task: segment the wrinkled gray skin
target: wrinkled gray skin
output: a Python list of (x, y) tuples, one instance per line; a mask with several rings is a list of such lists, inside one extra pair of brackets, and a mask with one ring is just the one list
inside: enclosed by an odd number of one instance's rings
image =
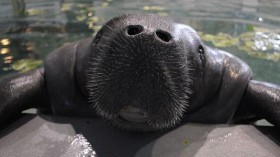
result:
[(226, 52), (211, 48), (203, 44), (196, 32), (191, 27), (181, 24), (172, 22), (171, 20), (153, 15), (122, 15), (111, 20), (103, 26), (94, 39), (89, 38), (66, 45), (49, 54), (45, 61), (44, 67), (27, 73), (5, 77), (0, 80), (0, 123), (4, 123), (10, 118), (18, 114), (25, 109), (33, 107), (48, 111), (58, 115), (81, 116), (94, 116), (99, 115), (121, 129), (137, 131), (151, 131), (171, 127), (181, 122), (218, 123), (226, 123), (242, 121), (252, 117), (265, 118), (275, 125), (280, 127), (280, 87), (273, 84), (251, 80), (252, 74), (250, 67), (240, 59)]

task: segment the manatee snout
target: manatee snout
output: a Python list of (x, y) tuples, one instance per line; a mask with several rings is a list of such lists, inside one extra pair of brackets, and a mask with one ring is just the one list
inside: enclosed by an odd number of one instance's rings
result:
[(174, 29), (173, 23), (166, 21), (152, 25), (151, 22), (160, 21), (157, 17), (148, 15), (143, 19), (137, 21), (137, 16), (124, 15), (120, 18), (116, 18), (105, 24), (95, 37), (88, 76), (88, 90), (92, 104), (99, 114), (110, 121), (117, 126), (123, 129), (144, 131), (155, 130), (172, 126), (179, 121), (187, 104), (189, 89), (187, 60), (182, 44), (174, 39)]

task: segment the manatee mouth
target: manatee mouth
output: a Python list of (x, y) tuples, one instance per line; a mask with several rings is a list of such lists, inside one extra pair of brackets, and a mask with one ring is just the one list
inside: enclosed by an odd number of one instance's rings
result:
[(146, 110), (130, 106), (127, 106), (120, 110), (119, 115), (120, 119), (121, 119), (127, 122), (131, 123), (135, 123), (142, 124), (147, 122), (149, 118), (148, 114)]

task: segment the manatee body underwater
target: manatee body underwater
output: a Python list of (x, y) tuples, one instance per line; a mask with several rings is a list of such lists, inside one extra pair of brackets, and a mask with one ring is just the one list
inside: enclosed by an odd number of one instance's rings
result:
[(135, 131), (153, 131), (172, 127), (182, 123), (192, 122), (199, 123), (236, 123), (253, 118), (265, 118), (276, 126), (280, 127), (280, 86), (274, 84), (252, 80), (252, 71), (246, 63), (229, 53), (206, 46), (201, 40), (196, 31), (186, 25), (174, 22), (170, 19), (150, 14), (125, 14), (112, 19), (104, 25), (94, 38), (84, 39), (61, 47), (55, 50), (47, 56), (43, 67), (27, 73), (20, 73), (0, 78), (0, 123), (4, 123), (24, 110), (30, 108), (37, 108), (43, 111), (58, 115), (75, 116), (100, 116), (116, 127), (124, 130)]

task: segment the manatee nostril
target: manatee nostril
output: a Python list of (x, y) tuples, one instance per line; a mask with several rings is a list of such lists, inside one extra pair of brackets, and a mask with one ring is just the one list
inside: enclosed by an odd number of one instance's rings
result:
[(130, 35), (135, 35), (139, 34), (144, 30), (143, 26), (139, 25), (131, 25), (127, 27), (127, 34)]
[(157, 37), (161, 39), (161, 40), (165, 42), (169, 42), (172, 38), (172, 35), (171, 37), (170, 33), (160, 30), (157, 30), (156, 33)]

